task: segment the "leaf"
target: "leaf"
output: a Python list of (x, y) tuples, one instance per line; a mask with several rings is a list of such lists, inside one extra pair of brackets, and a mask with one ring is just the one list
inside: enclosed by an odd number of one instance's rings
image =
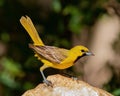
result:
[(62, 7), (60, 1), (61, 0), (53, 0), (52, 6), (54, 11), (57, 13), (59, 13), (61, 11)]

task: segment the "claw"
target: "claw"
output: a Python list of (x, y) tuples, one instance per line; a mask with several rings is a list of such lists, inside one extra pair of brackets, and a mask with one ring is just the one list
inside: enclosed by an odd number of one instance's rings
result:
[(76, 77), (71, 77), (72, 79), (77, 81), (79, 79)]
[(45, 79), (46, 80), (43, 80), (44, 83), (49, 86), (53, 87), (53, 86), (52, 82)]

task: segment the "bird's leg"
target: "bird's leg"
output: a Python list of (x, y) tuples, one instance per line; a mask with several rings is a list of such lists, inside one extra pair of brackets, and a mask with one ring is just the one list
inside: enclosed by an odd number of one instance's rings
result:
[(44, 65), (41, 67), (40, 66), (40, 71), (42, 75), (43, 79), (43, 82), (47, 84), (48, 86), (52, 86), (52, 83), (46, 79), (46, 78), (43, 72), (44, 68), (45, 69), (49, 67)]

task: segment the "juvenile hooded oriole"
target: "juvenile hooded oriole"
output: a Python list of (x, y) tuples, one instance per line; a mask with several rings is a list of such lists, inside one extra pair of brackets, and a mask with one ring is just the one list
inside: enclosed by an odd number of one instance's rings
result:
[(33, 24), (31, 19), (27, 16), (26, 17), (22, 16), (20, 20), (20, 22), (25, 29), (27, 31), (34, 43), (33, 44), (29, 44), (29, 47), (34, 50), (35, 54), (35, 57), (38, 57), (38, 61), (39, 59), (42, 63), (43, 61), (43, 65), (44, 66), (40, 67), (40, 71), (44, 80), (44, 82), (48, 85), (52, 84), (47, 80), (43, 72), (43, 70), (49, 67), (55, 68), (58, 69), (65, 69), (69, 67), (73, 66), (73, 65), (75, 62), (76, 61), (80, 58), (84, 56), (89, 56), (94, 54), (90, 52), (89, 52), (88, 48), (87, 48), (83, 46), (76, 46), (70, 49), (71, 50), (56, 47), (52, 46), (48, 46), (44, 45), (44, 44), (38, 34), (38, 33), (35, 28)]

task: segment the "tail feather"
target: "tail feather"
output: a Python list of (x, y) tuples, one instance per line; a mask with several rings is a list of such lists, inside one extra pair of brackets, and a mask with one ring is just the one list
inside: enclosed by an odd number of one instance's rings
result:
[(33, 24), (31, 19), (27, 16), (26, 17), (22, 16), (20, 20), (20, 22), (25, 29), (27, 31), (34, 43), (34, 45), (39, 45), (43, 46), (44, 44), (40, 38), (36, 29), (35, 30), (35, 26)]

